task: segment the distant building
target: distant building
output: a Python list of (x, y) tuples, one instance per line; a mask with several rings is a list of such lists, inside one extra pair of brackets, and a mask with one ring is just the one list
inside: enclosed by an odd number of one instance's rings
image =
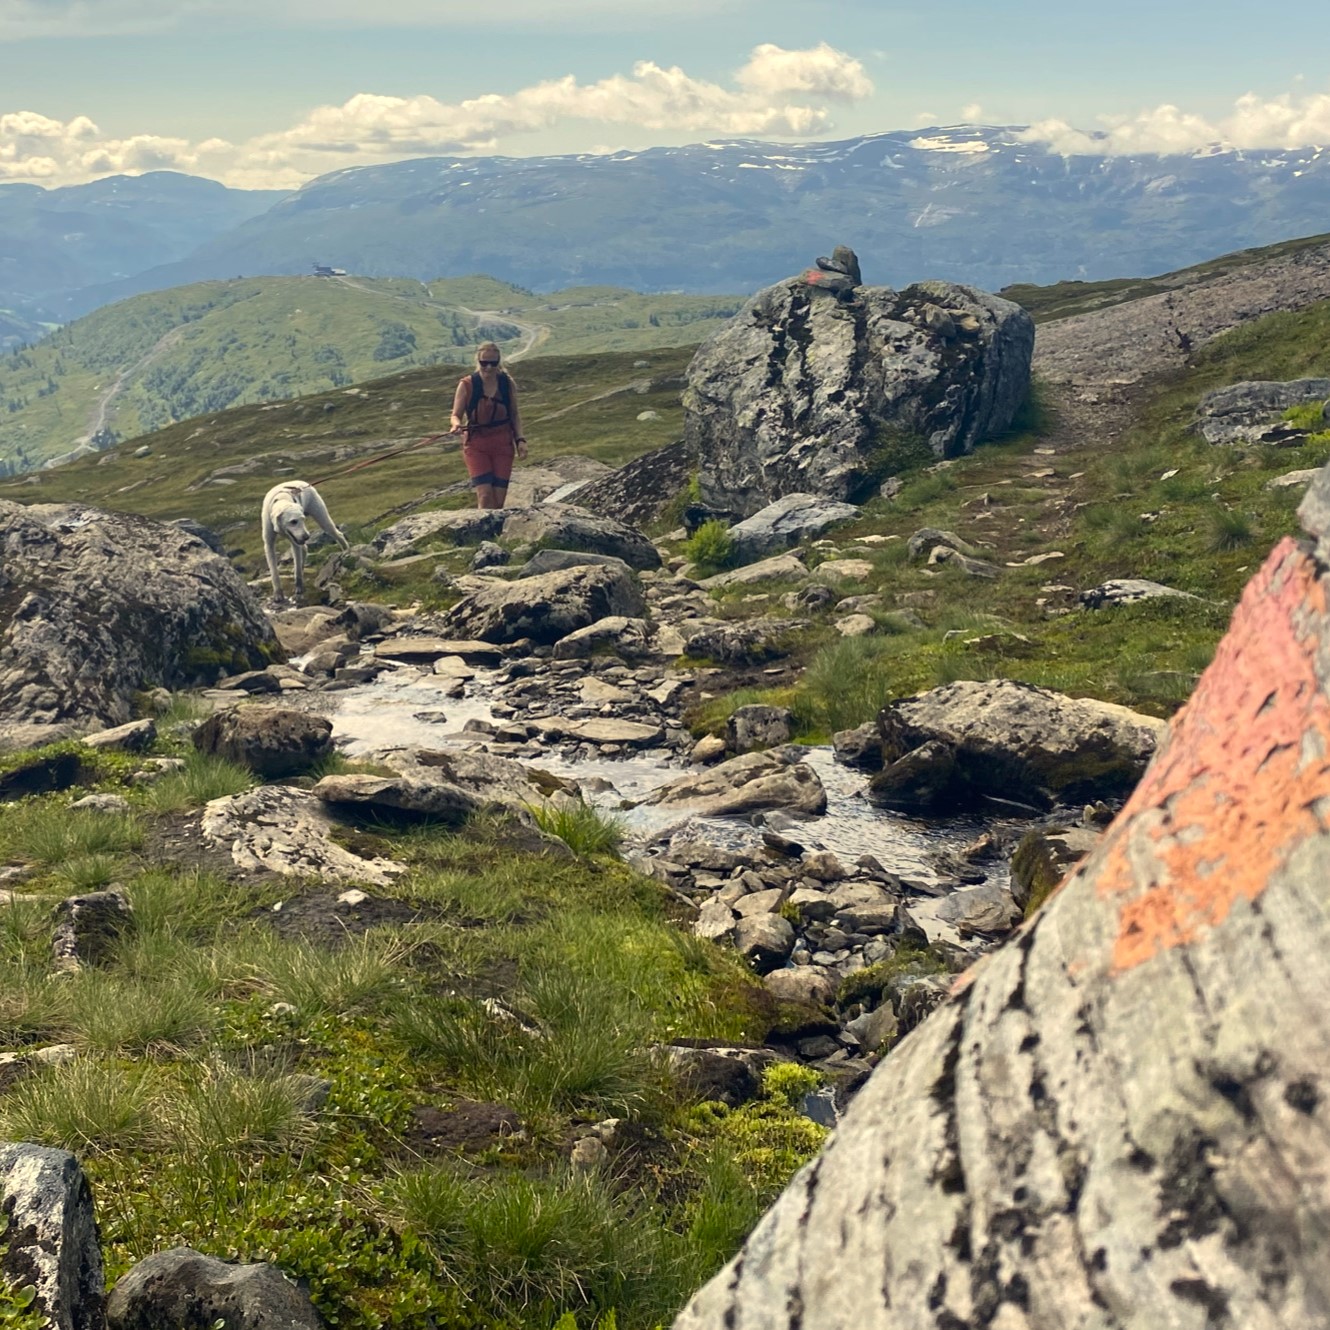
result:
[(347, 275), (347, 270), (316, 263), (313, 266), (313, 275), (320, 277), (329, 277)]

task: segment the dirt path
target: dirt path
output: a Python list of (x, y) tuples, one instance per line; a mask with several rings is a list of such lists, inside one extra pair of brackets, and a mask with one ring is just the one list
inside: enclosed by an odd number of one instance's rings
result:
[(561, 417), (594, 402), (630, 391), (644, 393), (650, 389), (651, 379), (641, 379), (622, 384), (535, 418), (531, 423), (541, 423)]
[(111, 405), (129, 380), (178, 343), (183, 335), (184, 327), (178, 327), (169, 331), (152, 346), (147, 353), (136, 362), (120, 370), (111, 384), (101, 395), (94, 404), (84, 436), (77, 441), (81, 445), (89, 444), (107, 427)]

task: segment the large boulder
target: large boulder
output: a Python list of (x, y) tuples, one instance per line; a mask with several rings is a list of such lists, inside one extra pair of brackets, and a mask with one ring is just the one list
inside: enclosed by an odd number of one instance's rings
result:
[(445, 614), (441, 621), (446, 630), (494, 643), (510, 643), (526, 638), (545, 646), (609, 616), (645, 618), (646, 602), (632, 575), (615, 566), (588, 565), (475, 590)]
[(7, 1223), (0, 1237), (0, 1277), (11, 1289), (34, 1288), (33, 1309), (52, 1330), (105, 1330), (103, 1267), (89, 1184), (76, 1158), (65, 1151), (18, 1143), (0, 1145), (0, 1212)]
[(885, 767), (872, 781), (879, 800), (906, 811), (968, 811), (985, 798), (1046, 808), (1056, 801), (1111, 797), (1127, 793), (1143, 773), (1167, 724), (1121, 706), (1088, 699), (1075, 699), (1032, 685), (1006, 680), (956, 682), (890, 704), (877, 717)]
[(689, 367), (684, 397), (686, 438), (699, 457), (698, 482), (705, 505), (746, 515), (787, 494), (808, 493), (843, 501), (860, 499), (896, 469), (900, 459), (923, 452), (942, 458), (971, 451), (977, 442), (1008, 427), (1025, 400), (1035, 333), (1030, 316), (1017, 305), (973, 288), (946, 282), (922, 282), (901, 291), (861, 286), (847, 302), (794, 278), (760, 291), (727, 325), (700, 346)]
[[(804, 1330), (917, 1330), (1056, 1327), (1280, 1330), (1326, 1324), (1330, 1279), (1323, 1235), (1330, 1227), (1330, 1104), (1325, 1073), (1330, 1061), (1330, 825), (1325, 817), (1330, 761), (1330, 573), (1303, 545), (1283, 540), (1247, 588), (1226, 637), (1146, 775), (1098, 847), (1023, 932), (960, 980), (951, 996), (882, 1061), (817, 1159), (800, 1172), (739, 1253), (678, 1316), (674, 1330), (759, 1330), (796, 1323)], [(1321, 474), (1319, 503), (1302, 513), (1320, 544), (1330, 543), (1330, 471)]]
[(332, 723), (326, 718), (291, 709), (258, 705), (243, 705), (216, 713), (207, 719), (193, 732), (193, 744), (199, 752), (224, 758), (247, 768), (264, 778), (276, 778), (305, 773), (332, 753)]
[(270, 625), (236, 570), (197, 538), (171, 524), (75, 504), (22, 506), (0, 499), (0, 745), (34, 745), (68, 727), (103, 728), (131, 720), (134, 693), (160, 686), (177, 690), (213, 683), (221, 676), (266, 666), (282, 654)]
[(561, 550), (581, 551), (614, 557), (640, 571), (660, 568), (662, 558), (650, 540), (615, 517), (600, 515), (572, 505), (547, 503), (531, 507), (506, 509), (502, 535), (506, 540), (540, 545)]
[(175, 1248), (147, 1257), (132, 1268), (114, 1287), (106, 1304), (109, 1330), (210, 1330), (219, 1323), (229, 1330), (322, 1330), (323, 1324), (306, 1291), (287, 1278), (276, 1266), (265, 1264), (232, 1265), (189, 1248)]

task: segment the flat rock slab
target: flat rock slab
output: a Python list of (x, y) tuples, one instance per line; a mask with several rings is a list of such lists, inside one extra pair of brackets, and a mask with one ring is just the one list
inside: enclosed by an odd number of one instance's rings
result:
[(649, 747), (662, 742), (664, 738), (664, 729), (660, 726), (609, 718), (593, 718), (584, 720), (560, 721), (555, 728), (569, 737), (599, 745), (610, 744), (620, 744), (636, 747)]
[(404, 777), (384, 777), (367, 774), (343, 774), (326, 777), (316, 784), (313, 791), (315, 797), (330, 805), (358, 807), (363, 810), (381, 810), (392, 813), (406, 813), (425, 820), (451, 826), (461, 826), (480, 806), (472, 796), (446, 781), (426, 783), (414, 781)]
[(374, 649), (374, 658), (405, 663), (426, 663), (449, 657), (457, 658), (468, 665), (498, 665), (505, 655), (502, 646), (478, 640), (429, 637), (397, 637), (376, 645)]
[(205, 841), (229, 849), (234, 863), (246, 871), (264, 870), (283, 875), (383, 886), (407, 870), (402, 865), (383, 858), (364, 858), (345, 849), (332, 836), (342, 826), (314, 794), (284, 786), (264, 786), (247, 793), (215, 800), (204, 807), (201, 828)]
[(702, 579), (699, 584), (708, 589), (747, 584), (768, 580), (808, 577), (809, 569), (797, 554), (788, 553), (770, 557), (744, 567), (724, 572)]
[(858, 518), (860, 511), (856, 506), (808, 493), (794, 493), (785, 495), (730, 528), (730, 536), (741, 559), (747, 560), (766, 557), (821, 533), (831, 526)]

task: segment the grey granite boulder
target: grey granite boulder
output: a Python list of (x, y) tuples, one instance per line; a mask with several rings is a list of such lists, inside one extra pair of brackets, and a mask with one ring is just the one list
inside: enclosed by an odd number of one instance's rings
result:
[(735, 753), (742, 753), (761, 748), (768, 748), (787, 743), (791, 739), (794, 720), (793, 714), (788, 708), (757, 704), (751, 704), (736, 709), (726, 720), (726, 743), (729, 750)]
[(857, 518), (860, 510), (856, 506), (809, 493), (792, 493), (779, 498), (730, 528), (729, 534), (739, 560), (746, 563), (778, 553), (805, 540), (819, 536), (830, 527)]
[(170, 524), (78, 504), (24, 506), (0, 500), (0, 748), (8, 737), (28, 747), (57, 736), (71, 723), (82, 728), (116, 726), (131, 720), (134, 694), (158, 686), (176, 690), (212, 683), (225, 674), (263, 667), (282, 652), (256, 600), (232, 566), (195, 537)]
[(652, 570), (661, 566), (660, 554), (650, 540), (615, 517), (600, 515), (572, 505), (546, 503), (534, 507), (505, 509), (503, 537), (510, 542), (525, 542), (562, 550), (582, 551), (617, 558), (636, 570)]
[(632, 575), (612, 566), (580, 566), (510, 583), (500, 583), (473, 591), (441, 617), (444, 630), (494, 643), (510, 643), (526, 638), (545, 646), (609, 616), (645, 618), (646, 602)]
[(91, 1190), (78, 1161), (72, 1154), (31, 1144), (0, 1144), (0, 1202), (7, 1224), (0, 1247), (0, 1275), (12, 1289), (34, 1288), (33, 1310), (44, 1317), (51, 1330), (105, 1330), (104, 1276)]
[(1045, 807), (1059, 799), (1101, 798), (1128, 792), (1144, 772), (1167, 723), (1113, 704), (1069, 697), (1031, 685), (1005, 680), (956, 682), (888, 705), (878, 717), (885, 767), (872, 783), (878, 798), (892, 807), (915, 811), (968, 810), (982, 798)]
[(1034, 335), (1031, 317), (1015, 303), (949, 282), (923, 282), (900, 291), (860, 286), (848, 301), (829, 297), (796, 277), (758, 292), (731, 321), (700, 346), (686, 374), (685, 437), (697, 452), (702, 503), (712, 508), (751, 515), (782, 495), (809, 493), (844, 502), (868, 495), (891, 471), (896, 455), (910, 451), (951, 458), (1010, 425), (1027, 394)]
[(702, 771), (692, 771), (658, 789), (645, 800), (646, 804), (677, 808), (703, 816), (734, 815), (768, 809), (779, 809), (790, 812), (821, 813), (826, 810), (826, 793), (817, 774), (811, 766), (792, 757), (786, 749), (744, 754)]
[(184, 1247), (153, 1254), (134, 1266), (113, 1288), (107, 1302), (108, 1330), (210, 1330), (220, 1322), (229, 1330), (323, 1330), (323, 1323), (304, 1289), (289, 1280), (276, 1266), (265, 1264), (233, 1265)]

